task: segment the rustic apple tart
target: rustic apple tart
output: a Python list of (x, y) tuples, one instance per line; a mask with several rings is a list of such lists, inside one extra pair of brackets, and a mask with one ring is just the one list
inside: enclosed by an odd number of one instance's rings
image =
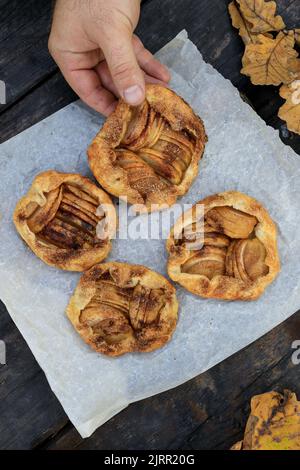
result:
[(14, 214), (14, 222), (18, 232), (34, 253), (46, 263), (65, 270), (76, 271), (84, 271), (96, 263), (102, 261), (108, 254), (111, 248), (110, 240), (115, 233), (116, 225), (116, 213), (110, 197), (101, 189), (92, 183), (89, 179), (77, 174), (66, 174), (53, 171), (47, 171), (36, 176), (28, 193), (18, 202)]
[(122, 100), (120, 100), (115, 111), (109, 117), (89, 148), (88, 153), (89, 163), (92, 171), (98, 181), (109, 193), (122, 198), (126, 197), (129, 203), (138, 205), (140, 211), (145, 210), (149, 211), (158, 210), (171, 205), (175, 202), (178, 196), (186, 193), (197, 175), (199, 161), (203, 155), (205, 144), (207, 140), (203, 123), (200, 118), (196, 116), (188, 104), (171, 90), (159, 85), (146, 85), (146, 101), (140, 107), (131, 107)]
[(66, 310), (69, 319), (84, 341), (96, 351), (109, 356), (119, 356), (129, 352), (150, 352), (162, 346), (169, 341), (176, 327), (178, 307), (175, 288), (161, 275), (143, 266), (111, 262), (96, 265), (83, 274)]
[[(179, 218), (171, 231), (167, 244), (167, 249), (169, 253), (168, 272), (170, 277), (191, 292), (203, 297), (233, 300), (252, 300), (258, 298), (277, 275), (280, 269), (280, 265), (277, 247), (277, 234), (275, 225), (268, 213), (258, 201), (240, 192), (230, 191), (211, 196), (199, 202)], [(198, 205), (203, 205), (204, 211), (199, 218), (197, 211)]]

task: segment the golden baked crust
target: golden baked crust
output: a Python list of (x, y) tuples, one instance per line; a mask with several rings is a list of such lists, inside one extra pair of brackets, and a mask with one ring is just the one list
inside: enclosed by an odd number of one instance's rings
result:
[[(280, 269), (280, 265), (277, 247), (277, 235), (276, 226), (263, 206), (256, 200), (242, 193), (234, 191), (230, 191), (211, 196), (200, 201), (178, 219), (171, 232), (167, 242), (167, 249), (170, 256), (168, 262), (168, 272), (171, 279), (177, 282), (191, 292), (203, 297), (233, 300), (252, 300), (258, 298), (269, 284), (274, 280)], [(204, 205), (204, 213), (200, 216), (199, 223), (195, 226), (197, 214), (197, 205)]]
[(37, 256), (48, 264), (65, 270), (76, 271), (84, 271), (96, 263), (101, 261), (107, 256), (111, 249), (111, 244), (110, 240), (116, 231), (116, 213), (110, 197), (88, 179), (78, 174), (66, 174), (53, 171), (46, 171), (36, 176), (28, 193), (18, 201), (14, 214), (14, 222), (17, 230), (23, 239)]
[(175, 288), (161, 275), (143, 266), (114, 262), (95, 265), (88, 271), (83, 274), (70, 301), (66, 311), (67, 315), (74, 327), (86, 343), (90, 345), (94, 350), (109, 356), (118, 356), (130, 352), (150, 352), (162, 346), (169, 341), (176, 327), (178, 307)]
[(131, 107), (122, 100), (120, 100), (115, 111), (111, 114), (94, 140), (88, 150), (89, 163), (92, 171), (98, 181), (109, 193), (122, 198), (126, 197), (129, 203), (139, 205), (145, 205), (147, 211), (158, 210), (174, 204), (178, 196), (186, 193), (197, 175), (199, 161), (202, 157), (207, 139), (202, 120), (196, 116), (188, 104), (171, 90), (159, 85), (146, 85), (146, 101), (140, 107)]

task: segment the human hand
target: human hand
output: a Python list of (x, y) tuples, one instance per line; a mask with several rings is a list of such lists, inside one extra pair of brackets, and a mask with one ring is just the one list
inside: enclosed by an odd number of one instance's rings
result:
[(54, 15), (52, 27), (49, 39), (49, 51), (61, 70), (66, 80), (83, 101), (102, 114), (109, 115), (116, 106), (116, 97), (122, 96), (129, 105), (139, 105), (145, 98), (145, 82), (160, 83), (167, 83), (170, 78), (167, 68), (155, 59), (133, 32), (138, 22), (140, 11), (140, 0), (57, 0)]

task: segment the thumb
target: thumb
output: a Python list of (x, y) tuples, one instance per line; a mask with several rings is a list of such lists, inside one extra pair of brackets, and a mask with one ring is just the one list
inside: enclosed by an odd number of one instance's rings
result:
[(120, 30), (112, 32), (110, 40), (104, 42), (102, 41), (101, 47), (108, 65), (114, 83), (117, 89), (119, 94), (129, 105), (136, 106), (142, 103), (145, 98), (145, 82), (144, 75), (138, 64), (133, 48), (132, 35), (127, 31), (121, 32)]

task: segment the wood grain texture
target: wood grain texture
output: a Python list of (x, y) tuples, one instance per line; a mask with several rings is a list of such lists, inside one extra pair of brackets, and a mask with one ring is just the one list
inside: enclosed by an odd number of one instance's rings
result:
[(8, 314), (3, 304), (0, 301), (0, 339), (5, 341), (6, 347), (6, 365), (0, 365), (0, 449), (26, 449), (31, 448), (46, 438), (57, 429), (61, 429), (68, 421), (63, 409), (51, 390), (43, 372), (38, 365), (25, 341)]
[(227, 449), (242, 436), (249, 409), (249, 402), (252, 395), (275, 389), (281, 390), (288, 387), (300, 394), (299, 373), (300, 366), (293, 365), (291, 358), (292, 353), (291, 344), (299, 336), (300, 326), (300, 312), (259, 340), (203, 374), (175, 389), (131, 405), (124, 411), (97, 430), (91, 438), (83, 441), (74, 428), (70, 428), (44, 444), (45, 449), (68, 449), (72, 448), (89, 449), (211, 449), (219, 448)]
[[(199, 377), (175, 389), (132, 405), (103, 426), (89, 439), (83, 441), (74, 429), (48, 385), (45, 376), (34, 359), (27, 345), (11, 320), (4, 306), (0, 304), (0, 339), (6, 340), (8, 365), (0, 367), (0, 448), (60, 448), (124, 449), (189, 448), (227, 448), (240, 437), (249, 409), (249, 400), (252, 395), (274, 388), (279, 389), (289, 387), (299, 394), (299, 367), (291, 363), (291, 342), (300, 338), (300, 312), (264, 337)], [(8, 104), (0, 107), (0, 143), (6, 140), (76, 99), (75, 95), (65, 82), (47, 51), (47, 41), (51, 18), (51, 2), (47, 0), (0, 0), (0, 78), (8, 83)], [(281, 101), (276, 87), (255, 87), (239, 73), (243, 48), (241, 39), (231, 25), (227, 10), (228, 0), (145, 0), (143, 4), (141, 20), (137, 32), (150, 50), (155, 52), (185, 27), (207, 61), (213, 65), (249, 99), (258, 113), (270, 124), (280, 130), (285, 142), (290, 145), (300, 154), (300, 137), (287, 132), (282, 122), (276, 116)], [(289, 27), (300, 25), (300, 14), (298, 0), (278, 0), (279, 9)]]
[(0, 22), (0, 42), (1, 46), (0, 61), (0, 79), (6, 83), (7, 99), (7, 105), (0, 106), (0, 112), (4, 112), (5, 108), (11, 106), (15, 101), (19, 99), (57, 68), (57, 66), (49, 55), (47, 46), (52, 14), (52, 4), (51, 0), (24, 0), (21, 2), (17, 0), (0, 0), (0, 9), (1, 13)]

